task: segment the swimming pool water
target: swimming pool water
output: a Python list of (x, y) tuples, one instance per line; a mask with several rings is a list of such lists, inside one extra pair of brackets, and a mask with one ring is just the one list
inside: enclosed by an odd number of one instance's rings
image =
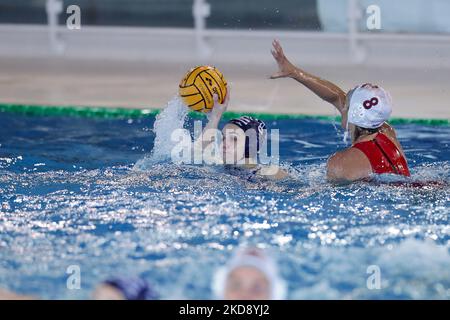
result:
[[(392, 183), (400, 178), (380, 177), (375, 182), (338, 186), (328, 184), (325, 179), (325, 161), (330, 154), (345, 146), (332, 123), (315, 120), (289, 120), (267, 121), (268, 128), (280, 128), (280, 153), (282, 161), (293, 177), (279, 183), (255, 179), (250, 181), (230, 175), (215, 167), (154, 163), (144, 171), (133, 170), (133, 165), (151, 151), (154, 142), (153, 117), (134, 119), (90, 119), (71, 117), (37, 117), (1, 113), (0, 121), (0, 287), (48, 298), (88, 298), (94, 285), (112, 275), (141, 275), (154, 285), (162, 298), (211, 298), (210, 281), (215, 268), (224, 263), (238, 245), (249, 244), (266, 247), (278, 260), (282, 275), (289, 284), (289, 298), (359, 299), (412, 298), (450, 298), (450, 228), (449, 224), (450, 142), (450, 126), (397, 125), (396, 129), (409, 161), (413, 181), (433, 180), (443, 182), (440, 186), (417, 187)], [(81, 271), (81, 290), (68, 290), (66, 268), (77, 264)], [(378, 265), (381, 271), (381, 290), (369, 290), (366, 285), (369, 265)], [(192, 119), (185, 126), (192, 127)]]

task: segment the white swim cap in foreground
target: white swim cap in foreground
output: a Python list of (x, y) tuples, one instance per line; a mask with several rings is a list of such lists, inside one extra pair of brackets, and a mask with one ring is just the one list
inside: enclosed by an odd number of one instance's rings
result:
[(355, 88), (350, 98), (348, 114), (348, 122), (363, 128), (372, 129), (380, 127), (384, 122), (388, 120), (392, 112), (392, 101), (391, 97), (387, 91), (380, 87), (367, 85), (362, 85)]
[(286, 284), (279, 276), (277, 265), (268, 255), (261, 250), (256, 248), (242, 248), (237, 250), (237, 251), (226, 266), (219, 268), (214, 275), (212, 286), (213, 293), (217, 299), (224, 299), (227, 279), (232, 271), (240, 267), (252, 267), (258, 270), (264, 274), (269, 282), (271, 287), (271, 300), (281, 300), (286, 299)]

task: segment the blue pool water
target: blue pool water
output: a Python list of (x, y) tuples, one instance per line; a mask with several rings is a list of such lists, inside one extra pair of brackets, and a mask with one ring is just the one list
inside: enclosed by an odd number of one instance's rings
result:
[[(381, 177), (372, 182), (333, 187), (324, 180), (325, 162), (330, 154), (345, 146), (332, 123), (315, 120), (289, 120), (267, 121), (269, 128), (280, 128), (280, 152), (283, 165), (291, 171), (292, 177), (283, 182), (250, 181), (229, 175), (215, 167), (180, 165), (163, 162), (149, 164), (145, 171), (134, 170), (132, 166), (152, 150), (155, 134), (152, 130), (154, 118), (130, 119), (89, 119), (70, 117), (37, 117), (2, 113), (0, 120), (0, 287), (45, 298), (88, 298), (95, 284), (111, 275), (141, 275), (153, 284), (163, 298), (211, 298), (210, 281), (214, 269), (224, 263), (238, 245), (251, 244), (267, 247), (278, 260), (282, 275), (288, 282), (291, 299), (450, 298), (450, 228), (449, 224), (450, 142), (450, 126), (433, 127), (410, 124), (395, 126), (408, 158), (414, 181), (435, 180), (443, 182), (442, 186), (416, 187), (391, 183), (394, 177)], [(369, 290), (366, 285), (367, 269), (372, 264), (381, 269), (381, 290)], [(68, 290), (66, 268), (77, 264), (81, 271), (81, 290)], [(185, 125), (192, 128), (192, 119)]]

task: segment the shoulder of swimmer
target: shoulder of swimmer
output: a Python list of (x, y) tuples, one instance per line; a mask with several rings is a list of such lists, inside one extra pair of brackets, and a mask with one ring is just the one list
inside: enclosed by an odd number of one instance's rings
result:
[(327, 180), (334, 182), (339, 182), (354, 181), (363, 179), (369, 177), (372, 172), (372, 167), (370, 162), (363, 152), (356, 148), (349, 148), (342, 151), (337, 152), (328, 159), (327, 168)]

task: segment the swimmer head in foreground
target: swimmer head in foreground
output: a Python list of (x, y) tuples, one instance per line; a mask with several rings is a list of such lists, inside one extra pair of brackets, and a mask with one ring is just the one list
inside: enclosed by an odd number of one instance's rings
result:
[(347, 149), (337, 152), (328, 159), (327, 168), (327, 179), (332, 182), (349, 182), (368, 178), (373, 174), (391, 173), (410, 177), (410, 174), (405, 155), (393, 129), (387, 122), (392, 111), (392, 101), (389, 93), (379, 86), (368, 83), (357, 86), (346, 93), (340, 88), (334, 84), (311, 74), (295, 66), (287, 59), (279, 42), (274, 39), (272, 53), (278, 65), (279, 71), (271, 76), (271, 79), (286, 78), (291, 78), (299, 82), (325, 101), (334, 105), (341, 114), (343, 128), (350, 133), (352, 145)]
[(215, 272), (212, 284), (212, 291), (217, 299), (232, 300), (281, 300), (286, 299), (286, 282), (280, 277), (276, 263), (266, 252), (257, 248), (249, 247), (238, 249), (226, 265), (220, 268)]
[(220, 104), (215, 95), (214, 99), (215, 103), (213, 109), (208, 115), (208, 121), (204, 129), (200, 138), (195, 141), (194, 146), (196, 152), (200, 149), (204, 156), (212, 152), (203, 152), (211, 148), (219, 151), (211, 153), (216, 154), (216, 159), (211, 162), (223, 164), (228, 169), (241, 170), (261, 177), (278, 180), (286, 177), (287, 173), (275, 164), (262, 164), (258, 162), (262, 144), (267, 132), (266, 125), (263, 121), (249, 116), (243, 116), (239, 118), (233, 119), (227, 122), (221, 132), (222, 140), (217, 144), (217, 134), (219, 123), (229, 104), (231, 92), (231, 87), (229, 87), (224, 103)]
[(157, 300), (159, 297), (147, 281), (139, 277), (115, 277), (104, 281), (97, 286), (92, 294), (92, 299), (95, 300)]

